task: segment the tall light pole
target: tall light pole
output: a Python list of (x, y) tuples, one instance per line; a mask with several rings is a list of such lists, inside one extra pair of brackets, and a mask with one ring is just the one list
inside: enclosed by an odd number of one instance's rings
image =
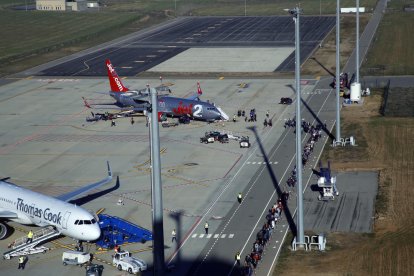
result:
[(359, 83), (359, 63), (360, 65), (359, 58), (359, 0), (356, 0), (356, 83)]
[(296, 242), (299, 244), (305, 244), (304, 237), (303, 214), (303, 199), (302, 176), (302, 163), (301, 124), (301, 113), (300, 109), (301, 103), (301, 94), (300, 71), (300, 64), (301, 66), (300, 57), (300, 14), (303, 10), (296, 6), (296, 8), (287, 11), (293, 15), (293, 19), (295, 23), (295, 79), (296, 101), (296, 159), (297, 189), (297, 222), (296, 229), (297, 227)]
[(336, 136), (335, 138), (337, 142), (341, 137), (340, 128), (340, 57), (339, 59), (340, 51), (340, 15), (339, 17), (340, 9), (340, 0), (337, 0), (336, 21), (336, 86)]
[(247, 0), (244, 0), (244, 16), (247, 16), (247, 2), (246, 4)]
[(161, 175), (160, 152), (159, 138), (158, 115), (157, 106), (158, 108), (157, 93), (156, 89), (151, 88), (151, 147), (152, 185), (152, 200), (153, 236), (153, 267), (154, 275), (164, 275), (165, 269), (163, 224), (162, 193)]

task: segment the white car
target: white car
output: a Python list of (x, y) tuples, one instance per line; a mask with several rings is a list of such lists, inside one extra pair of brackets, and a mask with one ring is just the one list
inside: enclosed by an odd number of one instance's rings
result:
[(147, 269), (147, 264), (143, 260), (133, 257), (132, 258), (130, 254), (127, 250), (122, 252), (116, 253), (113, 257), (113, 263), (117, 268), (119, 271), (124, 270), (131, 274), (136, 274)]

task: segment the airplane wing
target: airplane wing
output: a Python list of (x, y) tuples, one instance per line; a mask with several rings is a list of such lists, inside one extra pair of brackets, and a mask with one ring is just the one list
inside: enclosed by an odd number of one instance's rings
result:
[(17, 214), (13, 212), (7, 211), (0, 211), (0, 218), (6, 218), (10, 219), (13, 218), (17, 218)]
[(194, 100), (200, 100), (199, 95), (200, 94), (195, 93), (191, 95), (185, 98), (185, 99)]
[(67, 202), (82, 194), (84, 194), (90, 191), (106, 184), (112, 181), (112, 172), (109, 163), (109, 161), (107, 161), (108, 175), (106, 178), (100, 181), (80, 188), (71, 192), (55, 197), (63, 201)]

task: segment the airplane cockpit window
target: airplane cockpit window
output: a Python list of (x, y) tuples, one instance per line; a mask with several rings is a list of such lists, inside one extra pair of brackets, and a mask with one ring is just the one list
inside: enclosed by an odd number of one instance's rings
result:
[(91, 221), (89, 220), (84, 220), (84, 224), (91, 224)]
[(97, 222), (95, 221), (97, 220), (93, 219), (91, 220), (92, 224), (95, 224)]
[(83, 225), (83, 221), (81, 220), (80, 220), (78, 225)]
[(79, 220), (76, 220), (74, 224), (77, 225), (79, 224)]

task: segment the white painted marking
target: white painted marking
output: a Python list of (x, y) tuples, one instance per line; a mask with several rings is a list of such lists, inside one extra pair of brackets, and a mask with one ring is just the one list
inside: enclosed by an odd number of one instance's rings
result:
[(133, 62), (137, 63), (144, 63), (146, 61), (144, 60), (138, 60)]
[(209, 239), (210, 237), (211, 239), (212, 234), (209, 234), (205, 237)]
[(222, 234), (221, 237), (221, 238), (225, 238), (226, 236), (226, 234)]
[(178, 46), (172, 45), (166, 47), (170, 48), (176, 48)]
[(204, 236), (204, 234), (200, 234), (199, 237), (199, 238), (203, 238)]
[(259, 165), (263, 162), (257, 162), (258, 166)]
[(251, 164), (251, 162), (249, 161), (245, 164)]
[(197, 237), (197, 234), (193, 234), (192, 237), (193, 238)]
[(148, 55), (145, 57), (152, 58), (157, 57), (157, 55)]
[(233, 238), (234, 236), (234, 234), (229, 234), (229, 238)]
[(129, 66), (124, 66), (120, 68), (125, 69), (130, 69), (134, 67)]
[(256, 164), (256, 162), (252, 162), (252, 164)]
[(215, 234), (214, 237), (214, 239), (218, 238), (219, 234)]

